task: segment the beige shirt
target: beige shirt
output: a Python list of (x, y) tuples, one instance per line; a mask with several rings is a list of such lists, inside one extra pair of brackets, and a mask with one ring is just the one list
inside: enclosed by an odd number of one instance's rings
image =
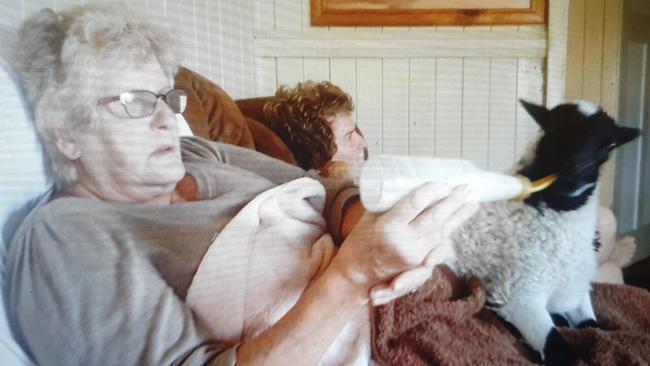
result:
[[(72, 197), (58, 198), (38, 208), (31, 213), (17, 232), (9, 248), (7, 266), (7, 304), (12, 328), (19, 342), (38, 364), (57, 365), (201, 365), (217, 363), (234, 364), (235, 350), (232, 346), (211, 338), (204, 326), (197, 321), (184, 302), (188, 287), (200, 261), (213, 239), (237, 212), (256, 195), (274, 186), (306, 175), (303, 170), (247, 149), (211, 142), (198, 138), (184, 138), (182, 142), (183, 158), (187, 171), (197, 179), (200, 200), (166, 206), (110, 202)], [(330, 198), (340, 188), (334, 182), (325, 183)]]

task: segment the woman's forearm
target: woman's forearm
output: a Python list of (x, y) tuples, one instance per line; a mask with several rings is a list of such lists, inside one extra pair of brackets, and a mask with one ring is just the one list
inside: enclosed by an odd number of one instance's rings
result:
[(337, 265), (334, 261), (331, 266), (308, 288), (298, 302), (279, 322), (256, 338), (241, 345), (238, 350), (237, 365), (317, 365), (327, 350), (349, 321), (353, 319), (368, 303), (367, 288), (353, 284), (345, 278), (337, 269)]

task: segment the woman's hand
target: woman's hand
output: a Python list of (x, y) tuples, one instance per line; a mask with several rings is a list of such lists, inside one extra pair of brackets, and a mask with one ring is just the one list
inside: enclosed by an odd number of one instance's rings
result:
[(197, 183), (194, 177), (189, 174), (185, 174), (185, 176), (177, 183), (175, 191), (172, 194), (171, 203), (185, 202), (190, 201), (194, 201), (198, 199), (198, 188)]
[[(453, 189), (446, 184), (438, 183), (428, 183), (415, 190), (401, 200), (387, 212), (381, 215), (366, 213), (345, 241), (332, 263), (333, 269), (340, 271), (350, 281), (367, 288), (378, 283), (396, 279), (389, 287), (394, 292), (396, 286), (411, 290), (423, 282), (434, 266), (442, 262), (452, 253), (450, 235), (457, 228), (475, 212), (478, 206), (476, 203), (467, 203), (466, 199), (469, 192), (467, 187), (461, 186)], [(416, 272), (407, 272), (419, 268)]]

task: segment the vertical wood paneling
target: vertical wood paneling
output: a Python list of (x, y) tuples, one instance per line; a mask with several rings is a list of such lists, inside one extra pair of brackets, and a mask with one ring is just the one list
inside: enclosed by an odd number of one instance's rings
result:
[(463, 60), (458, 58), (438, 58), (436, 64), (435, 123), (435, 136), (434, 140), (435, 154), (438, 157), (444, 157), (457, 158), (462, 156), (462, 97), (463, 91), (462, 74)]
[(195, 8), (194, 4), (195, 0), (189, 0), (185, 1), (179, 0), (167, 0), (168, 12), (168, 18), (179, 33), (184, 52), (184, 65), (193, 70), (197, 70), (198, 66), (198, 55), (197, 34), (195, 24)]
[[(543, 89), (544, 85), (543, 76), (543, 71), (544, 59), (525, 59), (523, 58), (518, 60), (517, 93), (517, 100), (522, 99), (539, 105), (543, 104)], [(524, 109), (518, 101), (516, 110), (515, 143), (515, 160), (521, 158), (529, 146), (537, 137), (540, 129), (536, 123)]]
[(435, 81), (436, 73), (435, 60), (429, 59), (411, 59), (410, 64), (409, 97), (409, 101), (410, 109), (409, 113), (410, 119), (409, 128), (409, 155), (424, 156), (434, 156), (435, 151), (434, 142), (435, 123), (434, 119), (435, 113)]
[(383, 78), (382, 99), (391, 102), (384, 105), (383, 110), (383, 152), (387, 154), (405, 155), (409, 155), (409, 125), (408, 121), (409, 115), (409, 60), (398, 58), (396, 59), (386, 59), (383, 63)]
[(489, 145), (488, 166), (491, 171), (501, 172), (506, 171), (512, 167), (515, 157), (515, 131), (516, 109), (517, 59), (492, 59), (490, 71), (490, 101), (489, 124), (490, 128), (488, 141)]
[(279, 30), (285, 30), (300, 31), (302, 27), (302, 0), (275, 0), (275, 27)]
[(322, 81), (326, 81), (330, 79), (329, 63), (329, 59), (325, 58), (304, 58), (304, 80), (312, 80), (318, 82)]
[(259, 30), (271, 30), (275, 29), (275, 15), (274, 0), (254, 0), (255, 12), (255, 28)]
[[(272, 95), (275, 93), (277, 82), (277, 64), (275, 58), (267, 58), (255, 57), (255, 68), (254, 72), (255, 78), (255, 90), (254, 94), (249, 96), (263, 96)], [(255, 28), (258, 31), (272, 31), (275, 27), (275, 17), (274, 0), (255, 0), (255, 15), (256, 13)]]
[(295, 86), (295, 84), (304, 80), (303, 71), (303, 58), (279, 58), (277, 61), (277, 87), (284, 85), (291, 87)]
[(255, 59), (256, 69), (256, 84), (255, 86), (256, 90), (255, 94), (250, 96), (267, 96), (274, 95), (277, 87), (276, 58), (263, 58), (259, 57)]
[(382, 80), (381, 76), (382, 72), (382, 59), (358, 59), (356, 66), (356, 70), (358, 83), (358, 87), (356, 100), (357, 112), (357, 122), (364, 134), (368, 146), (368, 150), (371, 155), (382, 152)]
[[(330, 81), (334, 84), (338, 86), (352, 97), (354, 102), (356, 98), (357, 90), (357, 75), (356, 64), (357, 60), (349, 58), (343, 58), (341, 59), (333, 58), (329, 60), (330, 68)], [(353, 118), (357, 118), (356, 110)]]
[[(570, 4), (566, 75), (567, 100), (583, 99), (601, 104), (604, 109), (615, 115), (617, 111), (616, 98), (618, 88), (617, 84), (620, 52), (619, 42), (621, 29), (622, 0), (572, 0)], [(610, 205), (613, 196), (614, 186), (614, 161), (610, 160), (601, 169), (601, 182), (600, 197), (602, 205)]]
[[(618, 114), (618, 98), (617, 98), (619, 86), (618, 82), (620, 53), (621, 46), (619, 41), (622, 28), (622, 14), (623, 4), (622, 0), (607, 0), (605, 4), (604, 20), (603, 39), (603, 63), (600, 100), (603, 109), (612, 115), (619, 117)], [(609, 206), (613, 200), (615, 184), (615, 159), (610, 159), (601, 169), (601, 203)]]
[(615, 116), (618, 109), (617, 103), (618, 75), (620, 52), (621, 45), (619, 41), (621, 29), (621, 23), (623, 4), (623, 0), (609, 0), (605, 2), (605, 23), (603, 31), (604, 35), (603, 40), (603, 62), (602, 89), (600, 97), (601, 104), (606, 111)]
[(616, 95), (617, 97), (618, 84), (617, 84), (620, 54), (620, 38), (622, 18), (622, 0), (608, 0), (605, 4), (605, 17), (603, 33), (604, 33), (603, 44), (603, 68), (601, 85), (602, 87), (600, 100), (604, 109), (614, 115), (618, 109)]
[(463, 71), (463, 100), (462, 111), (463, 115), (462, 136), (462, 157), (475, 163), (479, 168), (486, 169), (488, 168), (489, 105), (490, 99), (490, 60), (483, 58), (478, 58), (474, 59), (465, 59)]
[(304, 32), (304, 30), (308, 30), (311, 26), (310, 11), (310, 0), (300, 0), (301, 4), (301, 28)]
[(243, 89), (242, 80), (244, 71), (242, 66), (243, 58), (240, 38), (241, 22), (246, 20), (239, 12), (239, 0), (220, 0), (222, 16), (221, 19), (223, 36), (222, 40), (223, 56), (223, 87), (233, 98), (237, 98), (243, 95)]
[(578, 99), (582, 96), (583, 78), (584, 45), (585, 16), (586, 0), (571, 0), (569, 11), (569, 27), (567, 37), (568, 46), (567, 48), (566, 81), (566, 100), (572, 100)]
[(548, 31), (547, 60), (545, 95), (545, 103), (549, 106), (553, 106), (566, 100), (567, 72), (566, 66), (567, 62), (567, 37), (571, 32), (568, 31), (569, 23), (569, 5), (577, 0), (549, 0)]
[(209, 32), (209, 20), (210, 12), (208, 12), (210, 0), (194, 0), (195, 33), (195, 37), (197, 46), (197, 72), (209, 78), (212, 78), (211, 45), (211, 41), (210, 37), (213, 35)]
[(254, 6), (254, 2), (251, 0), (246, 1), (238, 1), (238, 12), (240, 15), (240, 32), (238, 37), (238, 41), (240, 46), (241, 66), (240, 71), (241, 79), (243, 83), (243, 89), (241, 94), (236, 97), (241, 98), (253, 94), (256, 85), (255, 74), (252, 70), (253, 70), (255, 63), (252, 55), (254, 54), (252, 43), (254, 31), (254, 22), (250, 15), (255, 13)]
[[(208, 15), (207, 23), (209, 43), (207, 50), (210, 62), (210, 75), (208, 76), (212, 81), (221, 86), (224, 86), (223, 74), (224, 76), (224, 63), (223, 32), (222, 24), (221, 20), (223, 16), (220, 3), (219, 1), (211, 1), (207, 0), (207, 5), (206, 12)], [(275, 75), (275, 65), (273, 68), (273, 75)]]
[(602, 76), (603, 42), (604, 15), (605, 7), (605, 0), (589, 0), (586, 5), (585, 16), (585, 31), (584, 54), (582, 98), (591, 102), (600, 103), (600, 96)]

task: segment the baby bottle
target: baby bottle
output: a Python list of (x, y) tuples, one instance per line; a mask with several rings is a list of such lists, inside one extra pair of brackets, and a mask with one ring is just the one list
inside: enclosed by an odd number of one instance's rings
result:
[(484, 202), (511, 199), (524, 199), (530, 194), (532, 189), (539, 190), (551, 184), (554, 178), (550, 176), (544, 178), (545, 182), (541, 188), (538, 183), (534, 188), (528, 178), (521, 176), (513, 176), (491, 172), (480, 169), (470, 162), (462, 159), (413, 157), (386, 155), (378, 155), (367, 160), (362, 168), (359, 178), (359, 187), (362, 204), (368, 211), (378, 213), (386, 211), (409, 192), (425, 183), (434, 181), (447, 183), (451, 186), (462, 185), (468, 185), (471, 190), (469, 199), (479, 202)]

